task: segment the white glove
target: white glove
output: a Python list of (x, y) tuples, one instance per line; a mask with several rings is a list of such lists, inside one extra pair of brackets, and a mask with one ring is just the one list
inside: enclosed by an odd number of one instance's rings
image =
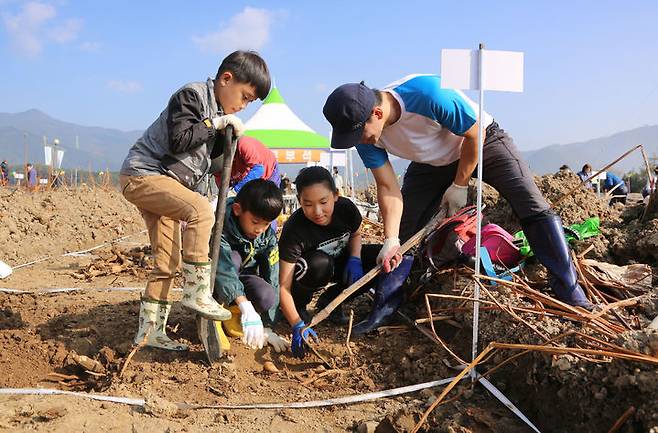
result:
[(268, 327), (264, 328), (264, 332), (266, 340), (274, 349), (277, 353), (286, 351), (289, 349), (290, 345), (289, 341), (275, 333)]
[(241, 136), (244, 131), (244, 126), (241, 120), (236, 116), (232, 114), (226, 114), (228, 115), (219, 116), (217, 115), (212, 118), (212, 122), (213, 126), (216, 130), (223, 130), (229, 125), (233, 126), (233, 134), (237, 137)]
[(378, 255), (376, 260), (377, 264), (382, 264), (386, 273), (387, 273), (393, 270), (400, 264), (401, 260), (401, 256), (398, 252), (400, 247), (400, 242), (398, 238), (386, 238), (382, 247)]
[(445, 191), (440, 204), (440, 212), (445, 213), (443, 218), (451, 217), (467, 204), (467, 200), (468, 186), (461, 186), (454, 183)]
[(238, 304), (238, 306), (241, 312), (241, 322), (243, 333), (242, 341), (248, 346), (254, 349), (261, 349), (266, 342), (263, 325), (259, 314), (255, 310), (251, 302), (249, 301), (245, 301)]

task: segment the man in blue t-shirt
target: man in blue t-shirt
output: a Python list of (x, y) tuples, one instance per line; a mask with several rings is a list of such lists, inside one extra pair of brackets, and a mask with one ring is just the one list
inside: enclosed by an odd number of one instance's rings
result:
[[(371, 169), (377, 185), (378, 202), (384, 221), (385, 242), (378, 257), (386, 272), (391, 272), (402, 261), (399, 253), (400, 241), (404, 242), (424, 226), (438, 210), (449, 217), (466, 205), (469, 180), (477, 166), (478, 120), (478, 105), (458, 90), (441, 88), (439, 75), (410, 75), (389, 85), (381, 91), (367, 87), (363, 82), (341, 85), (329, 96), (322, 112), (333, 126), (331, 147), (343, 149), (355, 146), (366, 167)], [(537, 257), (551, 273), (550, 284), (558, 298), (572, 305), (592, 308), (579, 284), (564, 236), (560, 218), (552, 211), (534, 182), (532, 174), (510, 138), (494, 121), (491, 115), (485, 112), (481, 121), (486, 131), (483, 158), (483, 180), (495, 188), (512, 206)], [(389, 311), (387, 297), (379, 297), (367, 322), (359, 330), (370, 331), (385, 320), (378, 311)], [(389, 160), (388, 153), (410, 161), (401, 190)], [(399, 291), (388, 297), (397, 303), (402, 295)]]
[(619, 202), (625, 204), (627, 199), (628, 190), (624, 181), (618, 176), (613, 173), (608, 171), (606, 174), (606, 178), (603, 184), (603, 189), (606, 193), (612, 191), (612, 197), (609, 203), (609, 205)]

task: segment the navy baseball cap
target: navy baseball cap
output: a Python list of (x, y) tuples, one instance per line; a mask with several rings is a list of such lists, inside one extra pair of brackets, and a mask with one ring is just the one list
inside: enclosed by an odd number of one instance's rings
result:
[(354, 146), (358, 144), (363, 133), (364, 127), (371, 114), (373, 108), (376, 102), (374, 91), (362, 83), (350, 83), (342, 85), (335, 89), (329, 96), (323, 108), (323, 114), (332, 126), (333, 129), (331, 141), (331, 147), (338, 149), (346, 149)]

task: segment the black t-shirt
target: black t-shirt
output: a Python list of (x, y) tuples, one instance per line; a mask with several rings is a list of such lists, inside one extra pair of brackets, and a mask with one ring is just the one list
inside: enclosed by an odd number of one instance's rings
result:
[(320, 250), (335, 258), (341, 255), (347, 246), (351, 235), (358, 230), (362, 222), (362, 218), (355, 204), (347, 198), (339, 197), (335, 205), (331, 223), (326, 226), (319, 226), (306, 218), (301, 208), (294, 212), (284, 225), (279, 242), (279, 251), (280, 259), (289, 263), (295, 263), (304, 253), (314, 250)]

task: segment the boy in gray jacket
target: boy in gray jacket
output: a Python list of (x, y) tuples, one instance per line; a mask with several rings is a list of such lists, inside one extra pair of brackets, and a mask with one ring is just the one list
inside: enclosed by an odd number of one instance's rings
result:
[[(172, 95), (166, 108), (130, 150), (121, 169), (121, 186), (124, 197), (139, 209), (148, 229), (154, 260), (154, 268), (149, 276), (140, 307), (139, 328), (134, 341), (139, 344), (146, 337), (146, 345), (169, 350), (186, 350), (187, 346), (173, 341), (164, 333), (171, 305), (168, 296), (176, 271), (181, 263), (184, 280), (183, 306), (202, 316), (212, 320), (228, 320), (232, 314), (213, 299), (210, 290), (209, 240), (215, 217), (207, 199), (195, 191), (210, 170), (211, 160), (222, 153), (223, 131), (228, 125), (232, 125), (235, 136), (242, 135), (243, 123), (233, 114), (240, 111), (257, 98), (264, 99), (268, 94), (271, 82), (268, 68), (264, 60), (255, 52), (237, 51), (224, 58), (214, 79), (186, 84)], [(185, 221), (187, 225), (182, 241), (179, 221)]]

